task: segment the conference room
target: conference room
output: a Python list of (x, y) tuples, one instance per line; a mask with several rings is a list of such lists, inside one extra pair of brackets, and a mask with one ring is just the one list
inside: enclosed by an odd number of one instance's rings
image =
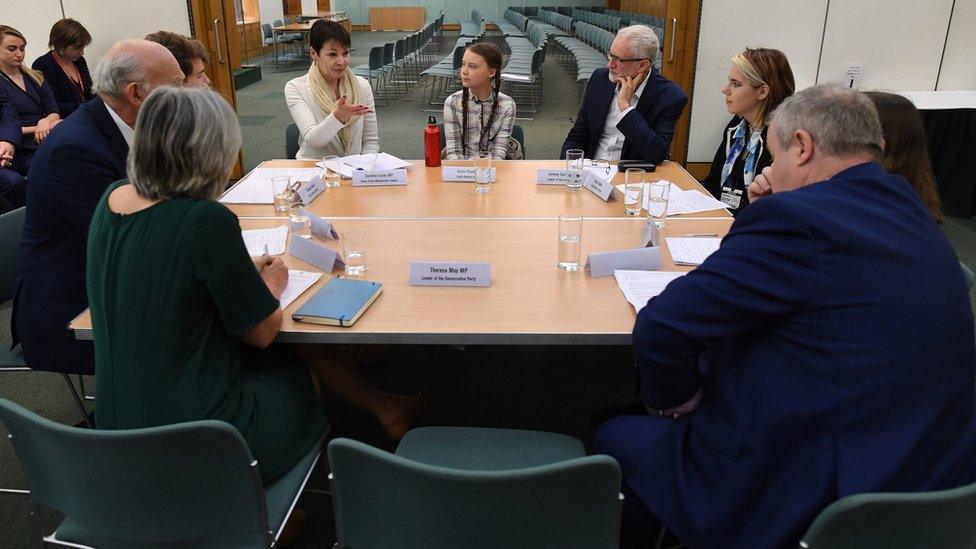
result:
[(3, 291), (0, 384), (0, 546), (66, 546), (607, 547), (965, 546), (976, 532), (962, 517), (976, 509), (976, 385), (972, 295), (976, 73), (968, 60), (976, 2), (837, 1), (720, 4), (687, 0), (581, 2), (288, 0), (170, 1), (110, 7), (76, 0), (16, 1), (0, 9), (0, 124), (0, 179)]

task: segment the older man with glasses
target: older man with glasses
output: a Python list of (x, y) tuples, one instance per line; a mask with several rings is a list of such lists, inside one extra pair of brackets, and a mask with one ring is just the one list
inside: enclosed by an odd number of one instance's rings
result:
[(579, 114), (562, 147), (561, 158), (571, 149), (582, 149), (586, 158), (612, 160), (640, 160), (658, 164), (668, 158), (671, 140), (674, 134), (676, 123), (687, 102), (687, 97), (678, 85), (668, 80), (652, 67), (659, 48), (657, 36), (651, 28), (639, 24), (620, 29), (608, 53), (608, 68), (596, 70), (590, 78)]

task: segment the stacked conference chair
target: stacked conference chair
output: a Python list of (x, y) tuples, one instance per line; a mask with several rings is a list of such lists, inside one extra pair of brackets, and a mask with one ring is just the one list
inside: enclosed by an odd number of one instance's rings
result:
[(507, 64), (503, 67), (502, 74), (503, 91), (512, 97), (518, 106), (518, 117), (532, 119), (541, 104), (543, 81), (541, 69), (546, 57), (547, 48), (551, 38), (567, 34), (555, 26), (535, 20), (527, 20), (525, 37), (512, 36), (505, 39), (510, 53)]
[(460, 88), (460, 80), (458, 75), (466, 46), (481, 39), (484, 35), (476, 37), (462, 37), (458, 38), (451, 53), (432, 66), (421, 73), (425, 83), (423, 104), (421, 108), (426, 112), (442, 112), (444, 100)]

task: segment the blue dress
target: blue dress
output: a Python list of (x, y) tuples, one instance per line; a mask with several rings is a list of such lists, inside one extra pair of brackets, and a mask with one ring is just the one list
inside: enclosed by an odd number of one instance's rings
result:
[[(46, 80), (39, 84), (26, 74), (24, 76), (25, 89), (22, 89), (6, 75), (0, 71), (0, 92), (13, 106), (17, 113), (21, 127), (35, 126), (39, 120), (53, 113), (59, 113), (57, 102), (51, 89)], [(33, 136), (23, 136), (14, 159), (14, 170), (21, 174), (26, 175), (35, 151), (39, 145)]]

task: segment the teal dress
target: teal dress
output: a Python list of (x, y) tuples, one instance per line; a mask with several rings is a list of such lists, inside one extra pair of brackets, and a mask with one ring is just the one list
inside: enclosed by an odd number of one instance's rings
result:
[(108, 207), (108, 195), (127, 181), (111, 184), (97, 207), (91, 223), (88, 246), (87, 282), (94, 336), (97, 402), (96, 423), (99, 429), (130, 429), (205, 419), (223, 420), (235, 426), (247, 441), (266, 483), (285, 472), (310, 450), (325, 430), (326, 422), (307, 367), (286, 349), (260, 351), (240, 341), (242, 335), (273, 313), (279, 305), (262, 280), (247, 253), (236, 216), (218, 202), (180, 198), (165, 200), (131, 215), (116, 214)]

